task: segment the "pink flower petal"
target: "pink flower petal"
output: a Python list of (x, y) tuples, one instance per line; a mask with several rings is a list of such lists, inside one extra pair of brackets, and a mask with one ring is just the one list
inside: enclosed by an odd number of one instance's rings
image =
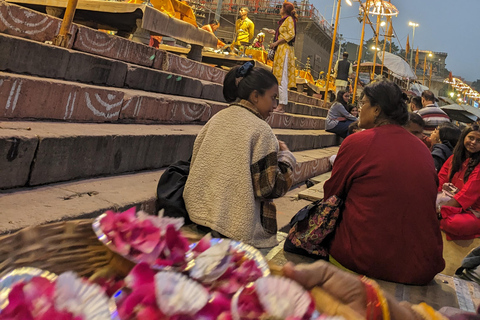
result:
[(154, 279), (155, 273), (150, 267), (147, 263), (143, 262), (138, 264), (130, 271), (129, 275), (125, 278), (125, 282), (129, 288), (134, 289), (134, 290), (144, 285), (152, 285), (154, 293)]
[(211, 247), (211, 240), (212, 238), (210, 233), (209, 233), (203, 237), (196, 245), (193, 250), (193, 252), (197, 253), (201, 253), (205, 251)]
[(145, 307), (139, 309), (137, 313), (137, 319), (146, 320), (159, 320), (164, 318), (164, 316), (160, 310), (155, 306), (149, 306)]

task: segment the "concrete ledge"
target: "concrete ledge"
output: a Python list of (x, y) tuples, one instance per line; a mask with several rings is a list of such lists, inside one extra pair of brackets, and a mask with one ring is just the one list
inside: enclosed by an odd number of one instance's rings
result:
[(166, 52), (148, 46), (140, 43), (134, 42), (118, 36), (110, 35), (104, 32), (89, 28), (84, 26), (78, 25), (78, 29), (72, 49), (101, 56), (147, 67), (151, 67), (155, 64), (163, 65), (162, 64)]
[(283, 113), (272, 113), (265, 121), (273, 128), (297, 129), (308, 130), (325, 130), (325, 118), (310, 116), (293, 114)]
[(170, 94), (199, 98), (201, 97), (202, 89), (203, 86), (200, 80), (167, 72), (160, 71), (147, 68), (133, 66), (129, 66), (127, 76), (125, 82), (125, 86), (134, 89)]
[[(7, 122), (2, 126), (10, 129), (0, 129), (2, 142), (0, 152), (1, 158), (7, 158), (12, 149), (12, 136), (18, 140), (33, 140), (32, 136), (36, 136), (37, 146), (32, 142), (24, 153), (29, 156), (17, 166), (8, 166), (12, 171), (11, 176), (24, 178), (11, 179), (2, 183), (2, 188), (8, 188), (40, 185), (55, 182), (86, 178), (104, 175), (111, 175), (135, 171), (160, 168), (171, 164), (180, 159), (188, 159), (191, 155), (195, 138), (202, 126), (188, 126), (158, 125), (154, 126), (142, 125), (86, 124), (64, 123), (32, 122)], [(23, 128), (30, 128), (27, 134), (23, 132)], [(29, 178), (25, 185), (25, 176)], [(31, 156), (33, 149), (35, 156)]]
[[(14, 231), (27, 226), (62, 220), (94, 217), (109, 209), (122, 210), (132, 206), (142, 207), (149, 212), (153, 212), (153, 204), (156, 196), (155, 192), (158, 180), (164, 170), (151, 171), (112, 177), (106, 177), (65, 183), (61, 183), (40, 187), (7, 191), (0, 196), (0, 208), (2, 208), (2, 218), (0, 222), (0, 234)], [(293, 153), (299, 160), (297, 167), (298, 171), (304, 172), (308, 178), (316, 174), (311, 164), (314, 160), (315, 154), (309, 152), (307, 160), (305, 153)], [(20, 207), (22, 214), (18, 214)]]
[(17, 120), (44, 119), (84, 122), (119, 122), (152, 123), (188, 123), (197, 122), (204, 123), (217, 112), (226, 107), (224, 103), (170, 95), (127, 89), (108, 88), (60, 80), (48, 79), (5, 73), (0, 72), (0, 119), (13, 119)]
[[(217, 112), (227, 107), (226, 103), (215, 101), (121, 88), (109, 88), (53, 79), (48, 79), (0, 72), (0, 120), (13, 120), (44, 119), (81, 122), (168, 123), (205, 123)], [(155, 87), (163, 87), (163, 91), (176, 90), (181, 94), (200, 94), (207, 94), (214, 97), (216, 91), (221, 90), (221, 85), (180, 76), (176, 76), (163, 72), (141, 67), (137, 67), (131, 70), (128, 80), (131, 85), (151, 89)], [(292, 114), (282, 114), (274, 113), (266, 120), (271, 127), (285, 129), (323, 130), (325, 126), (325, 119), (321, 117)], [(184, 82), (185, 86), (175, 86), (175, 82)], [(312, 145), (323, 146), (322, 142), (315, 141)]]
[(34, 158), (38, 143), (38, 139), (28, 126), (20, 127), (15, 126), (11, 129), (7, 123), (1, 123), (0, 136), (0, 189), (7, 188), (14, 186), (21, 186), (26, 185), (29, 179), (30, 168)]
[(104, 58), (89, 54), (81, 53), (51, 45), (42, 44), (34, 41), (8, 35), (0, 34), (0, 71), (10, 71), (15, 73), (28, 74), (43, 77), (60, 79), (118, 87), (123, 87), (125, 80), (127, 69), (127, 64), (115, 60)]
[(165, 53), (162, 65), (156, 58), (153, 68), (160, 70), (167, 71), (178, 74), (182, 75), (186, 75), (190, 77), (217, 83), (222, 85), (227, 71), (199, 62), (192, 60), (170, 53)]
[[(192, 152), (194, 140), (201, 129), (202, 125), (167, 125), (89, 124), (46, 122), (4, 122), (0, 127), (0, 157), (3, 165), (1, 170), (8, 170), (7, 178), (2, 181), (1, 188), (5, 189), (17, 187), (34, 186), (63, 181), (106, 175), (114, 175), (128, 172), (155, 169), (170, 165), (180, 159), (188, 159)], [(295, 173), (295, 183), (300, 182), (324, 172), (329, 168), (329, 163), (323, 159), (337, 152), (338, 148), (329, 148), (295, 152), (298, 163)], [(303, 150), (312, 146), (303, 144), (295, 130), (274, 129), (274, 133), (287, 143), (292, 151)], [(318, 140), (328, 140), (331, 134), (320, 131), (309, 133)], [(303, 135), (304, 140), (309, 140), (307, 135)]]
[[(52, 41), (59, 31), (62, 20), (42, 13), (2, 1), (0, 1), (0, 33), (2, 33), (29, 39), (40, 42)], [(75, 35), (78, 25), (72, 24), (69, 34)], [(68, 48), (73, 47), (74, 36), (69, 40)]]

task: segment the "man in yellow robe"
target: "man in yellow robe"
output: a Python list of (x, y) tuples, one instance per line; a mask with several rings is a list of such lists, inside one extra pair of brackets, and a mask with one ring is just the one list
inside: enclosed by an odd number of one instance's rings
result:
[(254, 35), (254, 23), (249, 19), (247, 15), (248, 15), (249, 9), (245, 7), (240, 9), (240, 18), (236, 22), (235, 27), (236, 33), (236, 37), (233, 45), (237, 47), (241, 46), (241, 42), (249, 42), (253, 39)]

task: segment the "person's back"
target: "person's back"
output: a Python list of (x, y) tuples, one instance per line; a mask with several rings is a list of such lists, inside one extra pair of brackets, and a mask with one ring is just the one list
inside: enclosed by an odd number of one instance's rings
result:
[[(335, 259), (350, 270), (372, 277), (389, 281), (416, 284), (424, 284), (433, 278), (435, 274), (443, 269), (444, 263), (442, 256), (442, 241), (435, 211), (436, 190), (438, 181), (430, 154), (421, 141), (399, 126), (389, 125), (363, 131), (349, 137), (344, 141), (333, 168), (332, 178), (336, 176), (335, 171), (343, 167), (350, 167), (344, 175), (328, 180), (325, 184), (325, 199), (334, 194), (347, 193), (342, 219), (336, 230), (330, 252)], [(337, 186), (347, 185), (349, 190), (339, 190)], [(341, 154), (349, 153), (348, 158)]]
[(417, 111), (420, 116), (422, 117), (425, 122), (425, 126), (424, 133), (430, 135), (435, 129), (439, 125), (446, 122), (450, 122), (449, 116), (441, 109), (435, 105), (435, 96), (431, 91), (427, 90), (422, 93), (422, 100), (423, 108)]
[(270, 247), (277, 244), (276, 208), (271, 199), (282, 196), (291, 186), (293, 169), (295, 165), (295, 159), (284, 143), (278, 141), (269, 125), (264, 121), (275, 107), (278, 90), (277, 80), (271, 72), (261, 68), (253, 68), (253, 64), (249, 62), (240, 67), (231, 68), (224, 81), (224, 95), (227, 102), (234, 102), (230, 106), (214, 115), (202, 129), (195, 141), (189, 176), (185, 186), (184, 195), (185, 205), (190, 218), (194, 223), (208, 228), (232, 239), (242, 241), (257, 247)]

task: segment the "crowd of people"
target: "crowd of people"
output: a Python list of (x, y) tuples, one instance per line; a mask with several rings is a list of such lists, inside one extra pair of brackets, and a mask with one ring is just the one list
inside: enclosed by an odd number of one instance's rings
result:
[[(319, 264), (314, 268), (328, 269), (333, 277), (338, 271), (331, 265), (373, 278), (413, 285), (426, 285), (445, 267), (441, 229), (446, 233), (447, 239), (472, 239), (480, 236), (480, 130), (478, 125), (467, 126), (461, 131), (436, 104), (433, 92), (425, 91), (420, 98), (414, 97), (407, 105), (407, 97), (397, 85), (387, 80), (373, 82), (364, 88), (357, 105), (349, 105), (350, 93), (346, 90), (339, 90), (326, 118), (326, 130), (344, 138), (333, 166), (331, 178), (324, 185), (324, 199), (336, 196), (342, 200), (341, 215), (335, 225), (334, 232), (325, 239), (331, 264)], [(287, 93), (294, 80), (294, 60), (293, 43), (296, 33), (296, 14), (292, 3), (285, 2), (280, 11), (281, 16), (272, 47), (276, 48), (273, 73), (249, 63), (231, 69), (225, 77), (223, 95), (230, 106), (214, 115), (202, 129), (195, 141), (189, 174), (183, 194), (186, 209), (192, 222), (220, 236), (240, 240), (259, 248), (268, 248), (277, 245), (276, 207), (272, 200), (282, 196), (290, 189), (296, 160), (284, 142), (278, 140), (265, 120), (273, 111), (282, 112), (288, 101)], [(303, 273), (315, 267), (297, 268), (286, 266), (285, 273), (302, 283)], [(401, 314), (413, 309), (403, 309), (392, 301), (389, 306)], [(349, 74), (349, 67), (340, 63), (337, 72)]]

